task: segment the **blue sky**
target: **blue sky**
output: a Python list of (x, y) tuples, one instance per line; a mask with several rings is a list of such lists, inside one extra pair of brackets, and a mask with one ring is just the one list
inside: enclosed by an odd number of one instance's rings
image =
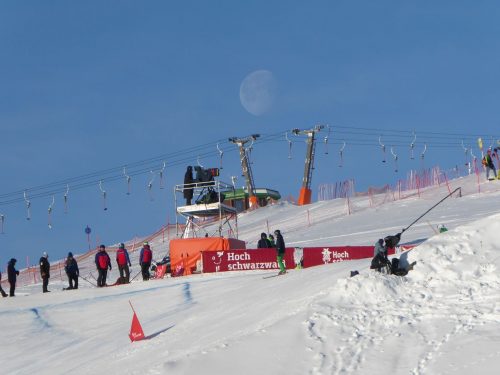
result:
[[(495, 1), (462, 2), (338, 1), (290, 2), (266, 1), (241, 2), (229, 1), (205, 2), (124, 1), (48, 2), (3, 2), (0, 6), (0, 170), (0, 202), (21, 197), (25, 189), (153, 158), (164, 155), (168, 164), (178, 154), (187, 159), (166, 167), (165, 189), (159, 189), (156, 177), (152, 201), (146, 187), (151, 177), (147, 172), (132, 179), (132, 195), (127, 195), (124, 181), (104, 183), (108, 196), (108, 211), (103, 210), (98, 184), (74, 192), (70, 185), (68, 213), (63, 213), (62, 192), (56, 193), (51, 230), (47, 226), (47, 210), (53, 198), (47, 196), (32, 200), (31, 220), (27, 221), (24, 203), (0, 204), (0, 213), (5, 215), (4, 235), (0, 235), (0, 264), (5, 264), (11, 257), (37, 259), (42, 251), (48, 251), (52, 259), (63, 257), (69, 251), (82, 252), (87, 246), (84, 228), (88, 224), (103, 243), (110, 244), (151, 233), (167, 222), (175, 221), (172, 186), (181, 183), (186, 164), (197, 164), (197, 151), (187, 151), (198, 145), (210, 145), (214, 152), (199, 159), (204, 166), (218, 166), (216, 142), (260, 132), (268, 141), (255, 144), (252, 157), (256, 185), (278, 189), (283, 196), (299, 194), (306, 144), (295, 137), (290, 161), (283, 133), (292, 128), (308, 129), (319, 123), (332, 126), (328, 156), (319, 142), (312, 187), (314, 198), (319, 184), (355, 178), (358, 191), (403, 179), (409, 169), (421, 168), (420, 161), (408, 158), (413, 130), (417, 134), (416, 154), (427, 144), (425, 167), (439, 164), (445, 169), (465, 163), (460, 140), (473, 147), (479, 135), (488, 143), (499, 138), (500, 64), (500, 5)], [(256, 70), (269, 70), (275, 77), (277, 92), (271, 109), (258, 117), (246, 111), (240, 102), (239, 89), (245, 77)], [(241, 175), (236, 149), (226, 143), (222, 179), (229, 182), (231, 175)], [(392, 163), (381, 164), (381, 149), (377, 146), (379, 133), (398, 153), (399, 171), (396, 175)], [(338, 148), (346, 140), (343, 167), (339, 168)]]

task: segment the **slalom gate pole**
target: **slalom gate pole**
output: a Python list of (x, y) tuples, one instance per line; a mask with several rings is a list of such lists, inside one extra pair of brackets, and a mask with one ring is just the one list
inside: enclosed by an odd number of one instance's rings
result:
[(79, 277), (87, 282), (92, 285), (92, 286), (97, 287), (97, 285), (89, 281), (89, 280), (82, 276), (78, 275), (78, 277)]
[(460, 190), (461, 192), (461, 187), (458, 187), (447, 195), (437, 203), (434, 205), (420, 216), (409, 225), (405, 228), (402, 231), (402, 233), (409, 229), (412, 226), (416, 223), (423, 217), (433, 209), (440, 204), (445, 200), (451, 196), (456, 192)]

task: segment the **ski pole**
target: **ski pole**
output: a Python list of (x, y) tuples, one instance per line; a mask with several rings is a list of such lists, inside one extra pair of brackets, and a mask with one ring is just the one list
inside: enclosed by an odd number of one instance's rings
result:
[(143, 271), (141, 270), (129, 281), (131, 282)]
[(87, 279), (85, 277), (78, 275), (79, 277), (87, 282), (92, 285), (92, 286), (97, 287), (97, 285), (91, 282)]
[(402, 233), (409, 229), (412, 226), (428, 213), (437, 206), (449, 197), (453, 195), (456, 191), (460, 190), (461, 192), (461, 187), (459, 187), (447, 195), (437, 203), (420, 216), (409, 225), (406, 228), (402, 229)]

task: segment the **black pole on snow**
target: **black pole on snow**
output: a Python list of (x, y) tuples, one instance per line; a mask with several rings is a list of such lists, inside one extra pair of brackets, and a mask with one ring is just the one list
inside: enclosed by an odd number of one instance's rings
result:
[(459, 187), (447, 195), (437, 203), (434, 205), (424, 213), (415, 220), (412, 223), (402, 230), (402, 233), (409, 229), (412, 226), (416, 223), (423, 217), (433, 209), (440, 204), (445, 200), (451, 196), (456, 192), (460, 190), (460, 195), (458, 196), (461, 196), (461, 187)]
[(130, 281), (131, 282), (142, 272), (142, 268)]
[(97, 285), (89, 281), (89, 280), (82, 276), (79, 275), (77, 276), (84, 280), (88, 282), (90, 284), (95, 287), (97, 287)]

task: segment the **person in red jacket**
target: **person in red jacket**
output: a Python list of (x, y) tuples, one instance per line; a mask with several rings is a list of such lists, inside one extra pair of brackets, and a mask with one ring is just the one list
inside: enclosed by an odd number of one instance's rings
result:
[(150, 276), (149, 269), (151, 265), (152, 257), (152, 250), (151, 250), (148, 242), (144, 242), (144, 244), (140, 252), (140, 257), (139, 261), (141, 266), (143, 281), (145, 281), (149, 280)]
[(105, 249), (105, 245), (100, 245), (99, 250), (96, 254), (95, 259), (95, 263), (98, 271), (97, 286), (102, 287), (106, 286), (107, 271), (112, 269), (110, 258)]
[(116, 253), (116, 262), (117, 262), (120, 275), (122, 282), (129, 283), (130, 281), (130, 271), (129, 267), (131, 267), (131, 263), (129, 257), (128, 251), (125, 248), (125, 247), (124, 243), (120, 243), (119, 248)]

